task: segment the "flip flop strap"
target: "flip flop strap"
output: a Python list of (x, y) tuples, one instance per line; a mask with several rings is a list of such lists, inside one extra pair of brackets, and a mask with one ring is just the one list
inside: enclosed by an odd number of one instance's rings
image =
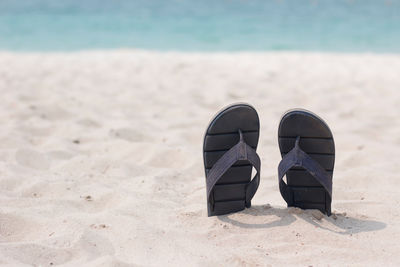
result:
[(256, 192), (259, 185), (260, 179), (260, 159), (255, 150), (247, 144), (244, 141), (242, 132), (239, 130), (240, 137), (240, 141), (223, 155), (220, 159), (216, 162), (208, 173), (206, 181), (207, 197), (210, 201), (211, 193), (212, 191), (218, 181), (228, 169), (232, 167), (237, 161), (248, 161), (255, 168), (257, 172), (251, 181), (247, 184), (246, 189), (246, 205), (250, 202)]
[(331, 177), (319, 163), (313, 159), (306, 153), (301, 149), (299, 145), (300, 137), (297, 137), (296, 141), (295, 146), (291, 151), (284, 156), (278, 167), (279, 185), (280, 191), (282, 196), (287, 203), (292, 202), (291, 195), (290, 191), (287, 185), (283, 180), (283, 178), (289, 169), (293, 167), (302, 167), (308, 171), (325, 189), (332, 197), (332, 181)]

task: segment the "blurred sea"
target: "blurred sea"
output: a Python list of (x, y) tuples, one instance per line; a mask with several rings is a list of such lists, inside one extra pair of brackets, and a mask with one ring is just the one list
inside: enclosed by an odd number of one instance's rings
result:
[(280, 50), (400, 53), (400, 0), (173, 0), (14, 0), (0, 0), (0, 50), (29, 51), (65, 51), (95, 49), (131, 48), (157, 50), (200, 51), (257, 51)]

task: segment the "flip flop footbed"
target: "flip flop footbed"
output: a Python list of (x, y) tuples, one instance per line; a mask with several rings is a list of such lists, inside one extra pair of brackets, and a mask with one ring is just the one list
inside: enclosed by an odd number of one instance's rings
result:
[[(284, 114), (279, 125), (278, 135), (279, 149), (283, 158), (295, 145), (296, 137), (300, 137), (299, 147), (324, 168), (332, 180), (335, 158), (335, 149), (334, 140), (331, 131), (325, 122), (316, 115), (308, 111), (299, 109), (297, 110), (292, 110)], [(329, 215), (331, 212), (331, 198), (327, 191), (322, 186), (313, 176), (301, 167), (292, 167), (286, 174), (287, 184), (292, 195), (293, 202), (288, 204), (288, 206), (293, 206), (305, 209), (318, 209)]]
[[(258, 115), (254, 108), (247, 104), (236, 104), (228, 107), (219, 112), (210, 123), (204, 136), (203, 155), (206, 178), (209, 171), (214, 165), (225, 153), (239, 142), (239, 129), (243, 134), (244, 140), (253, 150), (257, 148), (259, 136), (259, 120)], [(230, 168), (225, 173), (218, 181), (211, 193), (210, 199), (207, 198), (208, 216), (220, 215), (243, 210), (245, 206), (246, 185), (251, 181), (252, 167), (248, 161), (238, 161)]]

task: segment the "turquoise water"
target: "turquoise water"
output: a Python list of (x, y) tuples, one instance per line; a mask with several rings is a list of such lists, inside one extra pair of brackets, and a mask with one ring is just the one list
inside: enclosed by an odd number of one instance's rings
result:
[(0, 50), (31, 51), (67, 51), (93, 49), (135, 48), (142, 49), (192, 51), (251, 51), (284, 50), (396, 53), (400, 52), (400, 0), (346, 0), (263, 0), (103, 0), (0, 0)]

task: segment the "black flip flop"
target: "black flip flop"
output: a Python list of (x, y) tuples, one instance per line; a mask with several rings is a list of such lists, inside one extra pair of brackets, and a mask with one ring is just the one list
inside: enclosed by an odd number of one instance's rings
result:
[[(260, 160), (256, 152), (259, 136), (259, 119), (256, 111), (251, 105), (239, 103), (229, 106), (218, 113), (210, 123), (204, 137), (203, 152), (206, 180), (208, 216), (221, 215), (242, 210), (251, 206), (251, 200), (257, 190), (260, 179)], [(251, 179), (252, 167), (256, 168), (257, 174)]]
[[(329, 216), (331, 213), (332, 189), (332, 180), (335, 157), (335, 147), (332, 133), (327, 124), (320, 118), (316, 115), (306, 110), (296, 109), (288, 111), (284, 114), (279, 125), (278, 136), (279, 147), (281, 152), (282, 158), (278, 168), (279, 176), (279, 187), (282, 196), (287, 203), (288, 207), (293, 206), (305, 209), (318, 209)], [(282, 178), (286, 175), (286, 184)]]

